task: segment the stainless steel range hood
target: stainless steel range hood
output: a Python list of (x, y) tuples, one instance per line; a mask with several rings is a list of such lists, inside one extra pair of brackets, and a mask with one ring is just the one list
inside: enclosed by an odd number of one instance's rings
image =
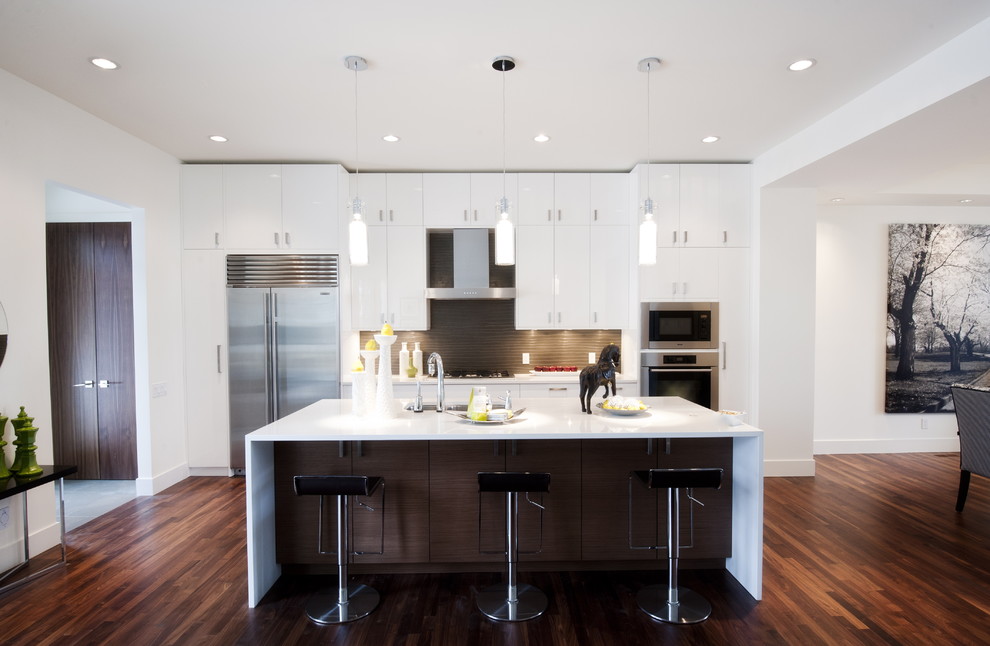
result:
[[(426, 291), (426, 298), (435, 300), (510, 299), (515, 297), (515, 287), (492, 287), (490, 276), (489, 230), (481, 227), (471, 229), (453, 229), (453, 286), (429, 286)], [(435, 262), (431, 257), (430, 262)]]

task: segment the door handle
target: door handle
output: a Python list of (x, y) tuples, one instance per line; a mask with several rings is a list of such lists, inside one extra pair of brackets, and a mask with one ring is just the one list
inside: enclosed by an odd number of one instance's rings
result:
[(83, 382), (75, 384), (74, 383), (72, 387), (94, 388), (94, 381), (92, 380), (87, 380)]
[(109, 381), (104, 379), (100, 379), (98, 383), (98, 388), (108, 388), (112, 384), (121, 384), (121, 381)]

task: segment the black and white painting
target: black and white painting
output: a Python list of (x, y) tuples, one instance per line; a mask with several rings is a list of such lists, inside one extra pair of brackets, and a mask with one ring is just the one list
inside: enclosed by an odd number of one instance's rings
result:
[(954, 383), (975, 384), (990, 387), (990, 225), (894, 224), (889, 226), (889, 240), (886, 349), (887, 355), (885, 409), (888, 413), (952, 412), (950, 385)]

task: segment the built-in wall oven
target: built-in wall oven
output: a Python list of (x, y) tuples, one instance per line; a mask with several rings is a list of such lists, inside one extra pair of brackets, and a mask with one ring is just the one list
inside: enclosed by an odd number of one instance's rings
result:
[(717, 351), (705, 351), (643, 350), (641, 354), (641, 396), (677, 396), (714, 410), (718, 408), (718, 390), (719, 356)]
[(718, 302), (646, 302), (641, 304), (641, 396), (678, 396), (714, 410), (718, 407), (719, 341)]

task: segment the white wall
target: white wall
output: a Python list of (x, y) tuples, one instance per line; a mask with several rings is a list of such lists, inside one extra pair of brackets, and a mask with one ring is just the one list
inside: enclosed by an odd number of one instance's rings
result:
[[(962, 207), (821, 206), (817, 217), (817, 300), (815, 364), (814, 453), (854, 453), (958, 450), (955, 417), (950, 414), (884, 414), (884, 401), (888, 223), (990, 223), (990, 209)], [(928, 428), (922, 429), (923, 419)]]
[[(0, 230), (4, 244), (0, 264), (0, 299), (6, 309), (10, 332), (8, 353), (0, 372), (0, 410), (15, 414), (21, 404), (36, 418), (39, 463), (52, 462), (52, 437), (48, 357), (45, 248), (46, 182), (51, 181), (134, 207), (143, 223), (146, 265), (134, 275), (147, 294), (146, 327), (134, 332), (149, 339), (146, 366), (138, 372), (139, 402), (145, 401), (143, 438), (143, 446), (139, 447), (139, 493), (153, 493), (179, 480), (187, 474), (183, 418), (179, 248), (179, 161), (168, 155), (0, 69)], [(30, 496), (30, 517), (33, 553), (57, 543), (52, 486)], [(151, 400), (147, 396), (150, 382), (166, 382), (168, 396)]]
[(814, 475), (814, 464), (812, 452), (814, 399), (815, 297), (815, 191), (808, 189), (763, 189), (760, 200), (757, 358), (755, 369), (758, 385), (756, 399), (757, 425), (765, 431), (765, 475)]

